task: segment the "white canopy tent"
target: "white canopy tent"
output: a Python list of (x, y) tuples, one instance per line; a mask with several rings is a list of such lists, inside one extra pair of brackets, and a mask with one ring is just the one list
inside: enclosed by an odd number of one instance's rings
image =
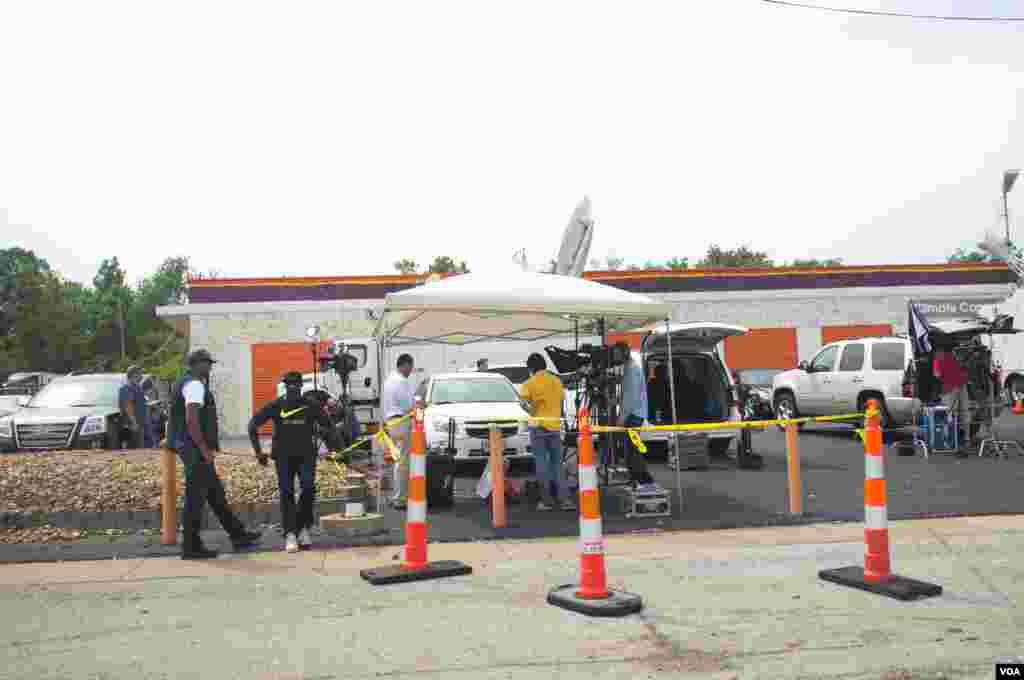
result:
[[(577, 277), (499, 268), (479, 273), (470, 273), (427, 283), (408, 290), (387, 294), (376, 332), (379, 348), (434, 343), (462, 345), (495, 340), (532, 341), (551, 337), (638, 329), (659, 322), (670, 324), (672, 306), (652, 298)], [(676, 461), (677, 488), (682, 500), (678, 455)], [(672, 404), (676, 403), (673, 380)]]
[(548, 337), (592, 331), (597, 321), (604, 320), (609, 330), (630, 330), (670, 317), (671, 306), (648, 297), (577, 277), (543, 274), (512, 269), (460, 275), (424, 284), (411, 289), (387, 295), (376, 333), (382, 345), (391, 346), (430, 343), (458, 345), (497, 340), (540, 340)]

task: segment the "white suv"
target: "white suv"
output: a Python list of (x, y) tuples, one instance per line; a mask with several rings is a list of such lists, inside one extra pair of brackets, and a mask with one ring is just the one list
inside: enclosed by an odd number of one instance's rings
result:
[(825, 345), (810, 362), (800, 362), (799, 368), (778, 374), (773, 381), (773, 402), (776, 416), (781, 419), (808, 416), (830, 416), (864, 411), (868, 399), (878, 399), (881, 405), (882, 428), (912, 425), (915, 403), (911, 387), (904, 379), (913, 357), (910, 339), (893, 336), (844, 340)]

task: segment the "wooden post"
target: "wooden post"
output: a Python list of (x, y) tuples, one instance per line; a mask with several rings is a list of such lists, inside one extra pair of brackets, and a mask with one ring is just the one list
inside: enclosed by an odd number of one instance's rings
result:
[(503, 434), (496, 424), (491, 422), (489, 440), (489, 464), (492, 481), (492, 528), (506, 528), (504, 469), (504, 447)]
[(788, 473), (789, 505), (789, 511), (791, 515), (802, 515), (802, 496), (798, 432), (796, 424), (786, 425), (786, 446)]
[(162, 473), (162, 500), (161, 545), (175, 545), (177, 532), (176, 489), (176, 454), (171, 448), (164, 448), (161, 453)]

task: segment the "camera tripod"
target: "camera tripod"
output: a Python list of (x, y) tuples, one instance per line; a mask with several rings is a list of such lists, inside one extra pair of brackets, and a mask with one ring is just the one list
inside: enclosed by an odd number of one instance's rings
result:
[[(1008, 449), (1015, 449), (1018, 454), (1024, 454), (1024, 450), (1019, 442), (1011, 440), (1000, 440), (998, 436), (997, 413), (997, 401), (994, 376), (992, 376), (990, 363), (991, 351), (987, 351), (983, 355), (990, 360), (986, 366), (989, 386), (989, 396), (990, 420), (988, 424), (989, 436), (984, 439), (979, 447), (979, 457), (984, 457), (987, 449), (991, 449), (994, 456), (1008, 457)], [(993, 342), (991, 332), (989, 337), (991, 345)]]

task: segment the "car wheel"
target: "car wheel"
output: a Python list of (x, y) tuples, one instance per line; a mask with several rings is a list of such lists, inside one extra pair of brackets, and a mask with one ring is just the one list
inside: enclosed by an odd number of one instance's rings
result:
[(116, 423), (107, 421), (107, 432), (104, 439), (103, 446), (104, 450), (115, 450), (120, 448), (120, 444), (118, 427)]
[[(776, 419), (785, 420), (799, 418), (800, 416), (796, 404), (795, 399), (792, 394), (785, 393), (776, 398), (775, 411), (775, 415)], [(800, 430), (803, 428), (803, 424), (798, 424), (796, 429)], [(778, 426), (780, 431), (785, 431), (785, 426)]]
[(1014, 403), (1021, 400), (1024, 400), (1024, 378), (1016, 377), (1009, 382), (1007, 391), (1009, 392), (1010, 400)]

